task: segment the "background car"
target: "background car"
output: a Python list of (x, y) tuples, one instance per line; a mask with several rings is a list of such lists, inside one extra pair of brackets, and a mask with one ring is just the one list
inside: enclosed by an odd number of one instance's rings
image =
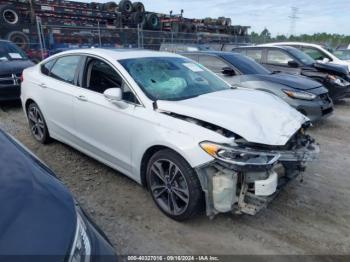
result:
[(348, 68), (350, 72), (350, 61), (347, 61), (339, 58), (334, 52), (334, 51), (328, 48), (315, 44), (300, 42), (279, 42), (277, 43), (270, 43), (258, 46), (290, 46), (298, 49), (305, 53), (311, 57), (318, 62), (323, 63), (327, 63), (339, 65), (344, 65), (348, 67)]
[[(35, 139), (43, 144), (53, 138), (63, 142), (115, 169), (148, 188), (155, 203), (163, 213), (175, 220), (186, 220), (198, 214), (205, 208), (208, 216), (231, 211), (253, 215), (264, 207), (278, 192), (278, 183), (291, 180), (304, 170), (306, 162), (311, 161), (317, 156), (319, 149), (314, 140), (304, 132), (310, 124), (308, 119), (276, 96), (261, 91), (242, 89), (234, 89), (212, 72), (189, 59), (176, 54), (141, 50), (84, 49), (59, 53), (24, 71), (21, 98), (23, 108), (28, 120), (30, 129)], [(278, 163), (285, 171), (278, 176), (274, 169)]]
[(334, 51), (334, 55), (338, 57), (340, 60), (348, 62), (350, 65), (350, 49), (338, 49)]
[(317, 82), (305, 77), (294, 75), (279, 73), (273, 73), (256, 62), (252, 59), (240, 54), (229, 52), (207, 51), (209, 52), (187, 52), (181, 54), (201, 64), (214, 72), (228, 82), (234, 86), (247, 88), (265, 91), (271, 93), (280, 97), (290, 105), (308, 117), (312, 121), (318, 120), (323, 117), (328, 116), (333, 112), (333, 103), (328, 94), (327, 89)]
[(22, 73), (23, 69), (27, 68), (34, 65), (28, 58), (25, 53), (14, 44), (8, 41), (0, 40), (0, 101), (9, 100), (14, 100), (19, 99), (20, 95), (20, 77)]
[(324, 85), (328, 89), (329, 94), (333, 101), (348, 97), (350, 96), (350, 76), (348, 68), (345, 66), (332, 64), (318, 63), (308, 55), (293, 47), (287, 46), (266, 46), (260, 47), (253, 46), (247, 47), (234, 48), (233, 51), (241, 53), (250, 57), (273, 72), (277, 71), (305, 76), (315, 80)]
[(9, 257), (9, 261), (49, 261), (53, 262), (70, 261), (82, 262), (107, 261), (116, 261), (116, 254), (109, 241), (105, 235), (77, 203), (69, 191), (50, 169), (29, 151), (0, 129), (0, 163), (1, 167), (0, 178), (0, 201), (7, 204), (1, 205), (0, 228), (0, 256), (4, 258)]

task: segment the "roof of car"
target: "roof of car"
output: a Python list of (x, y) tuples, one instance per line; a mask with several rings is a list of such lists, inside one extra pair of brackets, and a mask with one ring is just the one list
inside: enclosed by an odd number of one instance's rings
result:
[(267, 46), (284, 45), (300, 45), (305, 46), (318, 47), (322, 47), (321, 45), (309, 43), (301, 42), (273, 42), (275, 43), (270, 43), (258, 45), (261, 46)]
[(221, 56), (228, 55), (240, 55), (237, 53), (221, 51), (210, 50), (208, 51), (190, 51), (182, 52), (178, 53), (181, 55), (182, 54), (186, 55), (184, 54), (205, 54)]
[(148, 50), (132, 49), (111, 49), (95, 48), (91, 48), (89, 49), (77, 49), (66, 51), (59, 53), (54, 56), (60, 56), (70, 54), (75, 54), (79, 53), (84, 54), (89, 54), (102, 56), (106, 56), (112, 59), (117, 60), (148, 57), (182, 57), (178, 55), (173, 53), (165, 52), (152, 51)]
[(261, 48), (267, 48), (271, 47), (273, 48), (282, 49), (288, 51), (294, 50), (298, 50), (299, 49), (289, 46), (281, 46), (275, 45), (277, 46), (273, 45), (261, 45), (259, 46), (245, 46), (233, 48), (233, 52), (235, 48), (236, 49), (244, 49)]

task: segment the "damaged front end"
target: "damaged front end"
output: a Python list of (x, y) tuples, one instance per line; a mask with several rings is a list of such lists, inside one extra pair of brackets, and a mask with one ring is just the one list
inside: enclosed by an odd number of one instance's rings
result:
[(253, 143), (252, 144), (241, 138), (234, 139), (235, 145), (223, 145), (210, 142), (202, 142), (200, 145), (206, 152), (216, 159), (212, 162), (196, 169), (204, 192), (206, 196), (206, 211), (208, 216), (212, 217), (219, 213), (228, 212), (233, 212), (237, 214), (247, 214), (254, 215), (271, 201), (285, 184), (296, 177), (305, 170), (306, 162), (316, 159), (319, 153), (319, 147), (312, 138), (304, 133), (304, 129), (302, 128), (283, 146), (271, 146)]

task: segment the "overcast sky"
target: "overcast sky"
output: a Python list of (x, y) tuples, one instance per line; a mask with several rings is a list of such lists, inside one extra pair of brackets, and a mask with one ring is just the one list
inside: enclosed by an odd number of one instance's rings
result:
[[(144, 4), (147, 11), (153, 11), (167, 13), (172, 9), (175, 13), (179, 13), (181, 9), (184, 9), (184, 16), (191, 18), (197, 18), (226, 16), (231, 18), (233, 24), (250, 25), (253, 31), (260, 32), (266, 27), (273, 35), (280, 34), (288, 34), (290, 30), (290, 19), (292, 6), (299, 8), (298, 17), (296, 21), (296, 34), (322, 32), (346, 34), (350, 35), (350, 0), (145, 0), (141, 0)], [(108, 1), (98, 1), (102, 3)], [(80, 1), (89, 2), (87, 0)]]

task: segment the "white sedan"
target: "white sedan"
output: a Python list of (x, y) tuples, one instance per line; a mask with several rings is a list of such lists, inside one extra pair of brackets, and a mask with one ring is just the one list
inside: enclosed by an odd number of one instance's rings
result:
[(168, 216), (177, 220), (185, 220), (200, 212), (204, 207), (209, 217), (221, 212), (229, 212), (255, 214), (276, 194), (283, 183), (293, 178), (305, 169), (305, 163), (315, 158), (318, 153), (318, 148), (313, 139), (304, 133), (309, 120), (277, 97), (264, 92), (239, 89), (234, 89), (207, 69), (189, 59), (174, 54), (148, 51), (88, 49), (64, 52), (48, 58), (39, 64), (24, 71), (21, 98), (31, 131), (35, 139), (45, 144), (52, 138), (65, 143), (123, 173), (148, 188), (157, 206)]

